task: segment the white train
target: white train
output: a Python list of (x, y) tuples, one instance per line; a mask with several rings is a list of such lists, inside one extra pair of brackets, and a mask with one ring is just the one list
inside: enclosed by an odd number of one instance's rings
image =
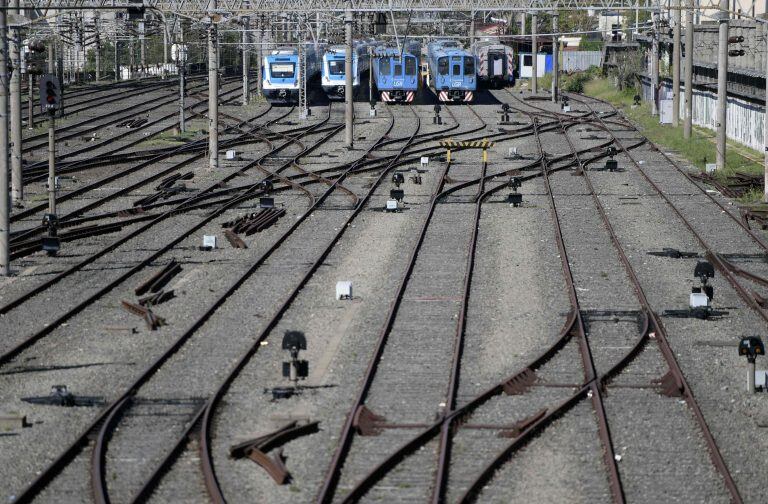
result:
[[(346, 49), (344, 45), (335, 45), (327, 48), (322, 58), (321, 79), (321, 84), (324, 91), (330, 99), (343, 99), (345, 94), (345, 59)], [(357, 89), (360, 84), (361, 74), (369, 69), (369, 48), (371, 44), (366, 41), (355, 41), (353, 45), (353, 89)]]

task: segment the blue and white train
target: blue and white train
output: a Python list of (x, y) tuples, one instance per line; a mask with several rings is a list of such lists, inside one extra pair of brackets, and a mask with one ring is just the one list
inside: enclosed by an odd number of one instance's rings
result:
[[(345, 95), (345, 59), (346, 49), (344, 45), (335, 45), (327, 48), (322, 58), (321, 79), (321, 83), (323, 90), (330, 99), (343, 99)], [(361, 74), (369, 69), (369, 56), (368, 52), (370, 44), (364, 41), (355, 41), (353, 45), (353, 91), (359, 87), (361, 79)]]
[[(285, 47), (273, 50), (263, 58), (262, 70), (263, 82), (263, 91), (266, 98), (270, 103), (287, 104), (297, 103), (299, 90), (299, 61), (298, 48), (292, 47)], [(307, 44), (305, 50), (306, 58), (307, 84), (320, 72), (320, 62), (315, 44)]]
[(463, 49), (458, 42), (450, 40), (439, 40), (428, 43), (428, 86), (435, 92), (440, 102), (471, 102), (474, 98), (474, 93), (477, 88), (477, 59), (472, 53)]
[(374, 84), (382, 102), (400, 102), (409, 103), (413, 102), (420, 86), (420, 66), (421, 46), (418, 41), (409, 41), (400, 49), (389, 46), (380, 46), (375, 49), (372, 67)]

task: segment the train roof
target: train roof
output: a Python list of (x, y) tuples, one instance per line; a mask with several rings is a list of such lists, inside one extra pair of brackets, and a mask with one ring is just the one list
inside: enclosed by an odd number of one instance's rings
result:
[[(375, 47), (374, 54), (375, 57), (395, 57), (400, 55), (402, 52), (395, 47), (383, 46)], [(402, 53), (404, 55), (416, 56), (416, 54), (411, 50), (405, 47)]]

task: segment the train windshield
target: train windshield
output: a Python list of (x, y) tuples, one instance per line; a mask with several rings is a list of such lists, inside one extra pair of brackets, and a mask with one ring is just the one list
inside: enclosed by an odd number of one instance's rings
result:
[(384, 75), (388, 75), (390, 73), (391, 69), (391, 65), (390, 60), (388, 57), (384, 57), (379, 60), (379, 72)]
[(448, 66), (449, 68), (448, 58), (444, 57), (442, 57), (438, 59), (438, 73), (441, 75), (448, 75)]
[(345, 60), (329, 60), (328, 64), (329, 68), (329, 73), (332, 75), (345, 75)]
[(456, 62), (453, 64), (453, 68), (452, 75), (455, 76), (460, 76), (461, 74), (461, 64), (460, 62)]
[(468, 76), (476, 74), (475, 73), (475, 62), (473, 57), (464, 57), (464, 75)]
[(405, 74), (408, 76), (412, 76), (416, 75), (416, 59), (410, 56), (405, 58)]
[(295, 68), (295, 63), (271, 63), (270, 68), (270, 74), (275, 78), (290, 78), (294, 76)]

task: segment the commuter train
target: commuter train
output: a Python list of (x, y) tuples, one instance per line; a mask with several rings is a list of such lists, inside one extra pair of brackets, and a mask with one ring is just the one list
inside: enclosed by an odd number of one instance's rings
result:
[[(276, 48), (263, 58), (262, 70), (263, 82), (263, 91), (266, 98), (270, 103), (283, 104), (298, 103), (299, 83), (299, 61), (298, 48), (292, 47)], [(307, 44), (305, 50), (306, 58), (307, 84), (320, 73), (320, 60), (318, 56), (318, 48), (313, 44)]]
[(472, 52), (478, 60), (478, 67), (477, 74), (480, 83), (497, 88), (514, 84), (514, 57), (512, 48), (508, 46), (495, 42), (489, 41), (480, 41), (473, 44), (471, 48)]
[(400, 102), (409, 103), (413, 102), (420, 84), (420, 64), (421, 46), (418, 41), (409, 41), (400, 49), (389, 46), (380, 46), (375, 49), (372, 65), (373, 78), (376, 88), (382, 102)]
[[(345, 58), (346, 50), (344, 45), (335, 45), (327, 48), (322, 58), (321, 79), (321, 83), (323, 90), (330, 99), (343, 99), (345, 95)], [(369, 56), (368, 52), (370, 44), (364, 41), (355, 41), (353, 45), (353, 91), (359, 87), (361, 74), (369, 69)]]
[(428, 44), (428, 84), (441, 102), (471, 102), (474, 98), (474, 93), (477, 88), (476, 57), (470, 52), (465, 50), (455, 41), (438, 40)]

